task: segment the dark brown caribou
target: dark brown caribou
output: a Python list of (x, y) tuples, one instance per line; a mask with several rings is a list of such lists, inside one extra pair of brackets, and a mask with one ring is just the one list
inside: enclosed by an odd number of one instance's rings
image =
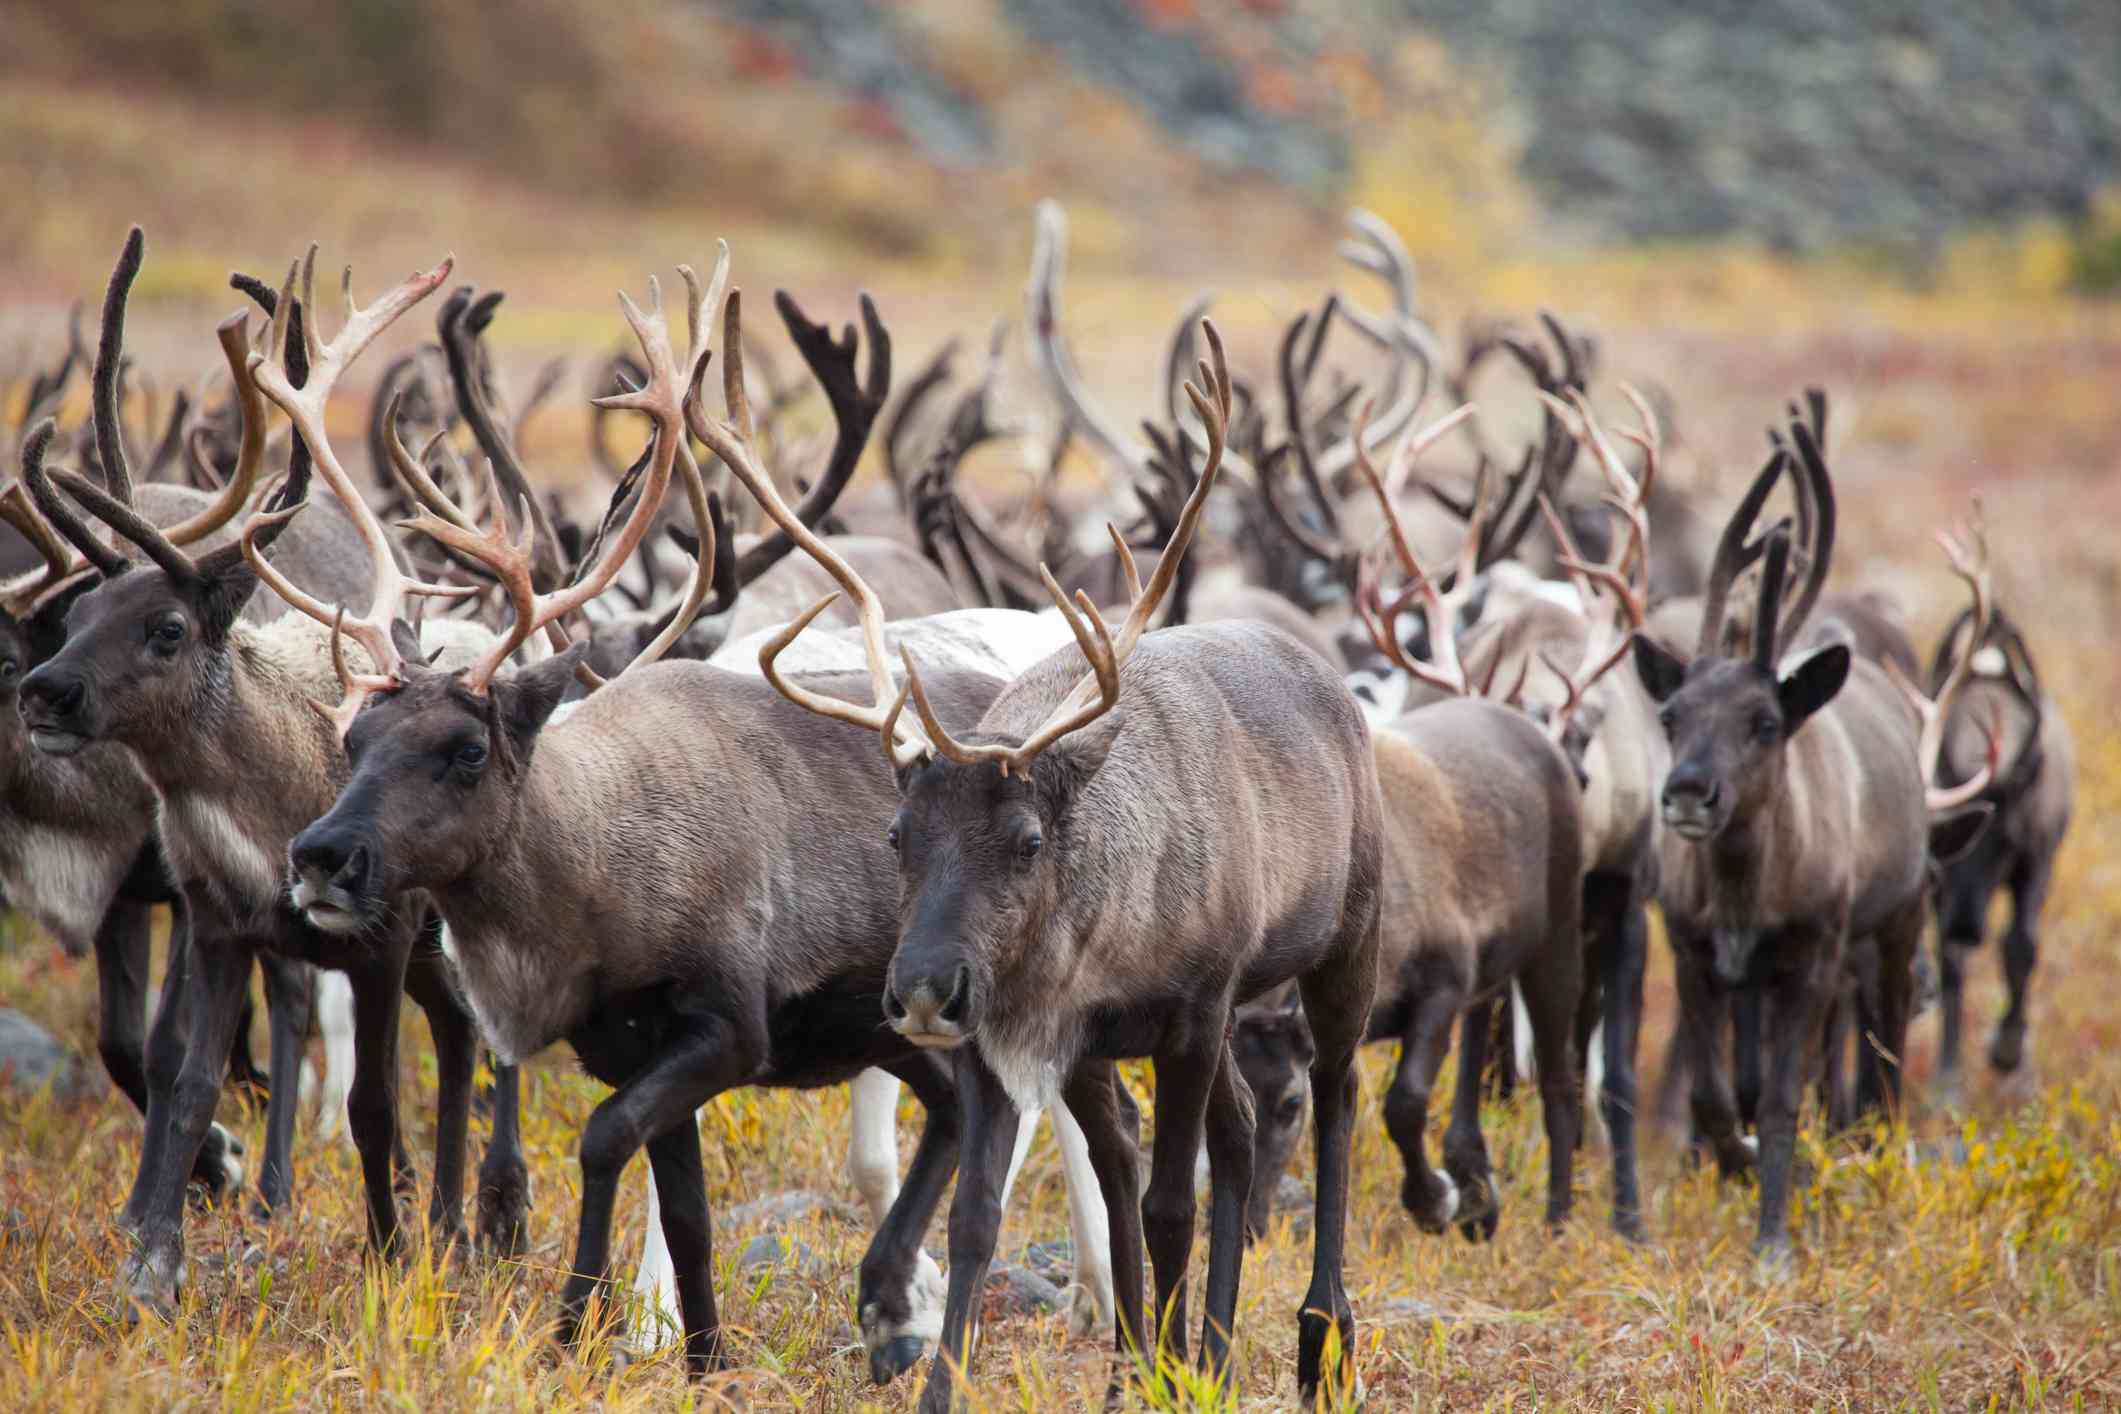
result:
[[(622, 672), (562, 720), (552, 719), (582, 657), (583, 646), (504, 672), (515, 649), (601, 592), (647, 530), (675, 466), (696, 481), (680, 403), (708, 358), (700, 290), (688, 269), (693, 336), (681, 363), (658, 302), (645, 313), (625, 303), (648, 373), (641, 389), (602, 401), (652, 417), (656, 448), (629, 516), (607, 541), (591, 574), (549, 594), (536, 593), (526, 549), (444, 513), (422, 516), (418, 529), (481, 564), (505, 586), (515, 613), (509, 630), (466, 670), (426, 666), (398, 626), (383, 677), (353, 682), (342, 705), (352, 775), (289, 845), (297, 904), (345, 950), (387, 919), (397, 896), (424, 889), (447, 922), (456, 965), (482, 1032), (505, 1060), (564, 1039), (612, 1093), (592, 1114), (581, 1136), (582, 1204), (574, 1261), (561, 1298), (563, 1338), (580, 1336), (594, 1296), (608, 1291), (612, 1208), (622, 1169), (645, 1143), (654, 1173), (692, 1371), (728, 1361), (713, 1297), (711, 1236), (695, 1112), (720, 1092), (747, 1085), (810, 1087), (843, 1082), (869, 1066), (886, 1067), (916, 1089), (931, 1116), (910, 1175), (862, 1273), (863, 1302), (904, 1327), (920, 1237), (955, 1163), (955, 1102), (941, 1066), (876, 1021), (894, 939), (892, 859), (879, 843), (840, 837), (819, 822), (889, 818), (892, 780), (875, 753), (788, 702), (763, 681), (691, 661), (664, 661)], [(979, 712), (999, 683), (977, 674), (950, 674), (937, 691), (956, 711)], [(859, 678), (820, 678), (820, 691), (859, 689)], [(727, 348), (740, 339), (732, 294)]]

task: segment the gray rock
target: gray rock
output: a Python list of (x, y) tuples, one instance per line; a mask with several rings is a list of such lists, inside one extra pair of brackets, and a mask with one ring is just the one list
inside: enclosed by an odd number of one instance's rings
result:
[(986, 1290), (990, 1305), (1001, 1313), (1011, 1315), (1032, 1315), (1049, 1313), (1060, 1309), (1064, 1300), (1062, 1288), (1030, 1268), (1013, 1264), (998, 1264), (991, 1268), (987, 1279)]
[(751, 1272), (766, 1268), (788, 1268), (809, 1276), (815, 1276), (823, 1270), (824, 1263), (807, 1245), (797, 1240), (787, 1239), (770, 1234), (761, 1234), (751, 1239), (738, 1256), (737, 1265), (740, 1271)]
[(809, 1190), (791, 1190), (738, 1205), (717, 1216), (717, 1226), (733, 1230), (752, 1228), (774, 1228), (819, 1215), (836, 1217), (845, 1215), (844, 1207), (823, 1195)]
[(1074, 1260), (1071, 1241), (1063, 1239), (1030, 1244), (1017, 1253), (1014, 1260), (1017, 1264), (1054, 1283), (1064, 1285), (1073, 1278)]
[(1387, 1322), (1413, 1322), (1450, 1321), (1455, 1317), (1430, 1303), (1418, 1298), (1396, 1298), (1382, 1303), (1376, 1310), (1376, 1319)]
[(50, 1085), (56, 1098), (71, 1099), (83, 1093), (89, 1081), (89, 1074), (81, 1059), (38, 1024), (13, 1009), (0, 1008), (0, 1082), (30, 1093)]

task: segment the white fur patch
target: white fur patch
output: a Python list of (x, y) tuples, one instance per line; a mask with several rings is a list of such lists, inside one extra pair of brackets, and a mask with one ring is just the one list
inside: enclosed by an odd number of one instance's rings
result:
[(1443, 1186), (1445, 1193), (1442, 1214), (1443, 1221), (1447, 1223), (1455, 1217), (1460, 1208), (1461, 1198), (1460, 1190), (1453, 1179), (1444, 1171), (1432, 1169), (1432, 1176)]
[(983, 1037), (981, 1043), (982, 1057), (1020, 1111), (1047, 1109), (1058, 1103), (1064, 1076), (1063, 1067), (1038, 1048), (996, 1043), (995, 1038)]
[(336, 1138), (351, 1142), (347, 1106), (355, 1068), (354, 1005), (351, 983), (343, 974), (322, 969), (317, 975), (315, 1015), (323, 1044), (325, 1067), (321, 1082), (317, 1118), (317, 1135), (326, 1141)]
[(552, 981), (504, 930), (496, 930), (472, 936), (468, 945), (446, 920), (441, 927), (441, 949), (453, 966), (481, 1038), (501, 1064), (517, 1064), (569, 1030), (576, 1020), (574, 996), (564, 990), (556, 992)]
[(161, 823), (163, 842), (180, 877), (206, 879), (235, 914), (251, 915), (268, 911), (279, 896), (282, 878), (275, 856), (253, 840), (220, 802), (190, 792), (162, 798)]
[(80, 838), (45, 830), (25, 830), (18, 838), (19, 857), (3, 877), (8, 900), (28, 914), (68, 952), (77, 956), (89, 951), (126, 862)]
[(897, 1078), (882, 1070), (866, 1069), (849, 1082), (850, 1130), (847, 1167), (850, 1180), (866, 1202), (873, 1224), (881, 1224), (900, 1190), (895, 1116), (901, 1086)]

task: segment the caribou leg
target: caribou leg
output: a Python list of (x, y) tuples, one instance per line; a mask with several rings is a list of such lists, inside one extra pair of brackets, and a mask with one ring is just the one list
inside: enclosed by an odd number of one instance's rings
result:
[(229, 1049), (252, 964), (252, 949), (241, 941), (216, 939), (211, 946), (193, 940), (180, 951), (185, 964), (173, 970), (174, 988), (165, 986), (166, 1004), (180, 988), (188, 1003), (189, 1036), (169, 1096), (166, 1116), (149, 1115), (151, 1128), (159, 1120), (168, 1127), (159, 1144), (144, 1145), (142, 1166), (120, 1224), (137, 1245), (118, 1282), (120, 1298), (129, 1311), (139, 1307), (160, 1315), (171, 1312), (185, 1277), (182, 1228), (187, 1180), (208, 1141)]
[(1017, 1130), (1018, 1108), (975, 1047), (966, 1046), (956, 1053), (955, 1079), (963, 1133), (960, 1171), (949, 1217), (948, 1290), (941, 1337), (919, 1405), (922, 1414), (945, 1414), (954, 1407), (957, 1378), (969, 1372), (974, 1321), (998, 1240), (1000, 1216), (1000, 1190)]
[(144, 1116), (149, 1105), (145, 1060), (145, 1006), (148, 984), (151, 905), (119, 895), (110, 902), (93, 938), (98, 988), (98, 1051), (109, 1077)]
[(1971, 940), (1946, 936), (1940, 932), (1937, 949), (1940, 990), (1940, 1037), (1936, 1082), (1938, 1098), (1946, 1107), (1955, 1108), (1962, 1102), (1961, 1056), (1964, 1009), (1963, 989), (1967, 957), (1981, 942), (1978, 935)]
[(517, 1066), (494, 1064), (491, 1102), (492, 1130), (479, 1171), (476, 1204), (477, 1237), (481, 1247), (496, 1258), (519, 1259), (528, 1247), (529, 1179), (520, 1134), (520, 1075)]
[(699, 1375), (727, 1366), (728, 1356), (721, 1337), (712, 1284), (711, 1219), (705, 1192), (705, 1180), (697, 1121), (690, 1113), (678, 1123), (649, 1139), (646, 1145), (658, 1192), (667, 1195), (660, 1204), (661, 1225), (674, 1273), (679, 1312), (685, 1328), (685, 1358), (688, 1374)]
[(1300, 980), (1300, 992), (1316, 1050), (1310, 1077), (1314, 1102), (1316, 1186), (1312, 1282), (1299, 1312), (1298, 1383), (1302, 1400), (1312, 1402), (1323, 1379), (1328, 1332), (1338, 1331), (1340, 1359), (1337, 1381), (1342, 1396), (1354, 1396), (1359, 1382), (1354, 1362), (1355, 1319), (1342, 1282), (1353, 1131), (1357, 1098), (1356, 1057), (1366, 1031), (1377, 985), (1378, 917), (1373, 910), (1357, 931), (1340, 939), (1328, 962)]
[(1818, 1050), (1824, 1009), (1840, 970), (1843, 941), (1831, 923), (1822, 928), (1789, 929), (1779, 944), (1789, 961), (1788, 970), (1774, 980), (1765, 994), (1767, 1052), (1759, 1129), (1760, 1213), (1755, 1249), (1772, 1262), (1786, 1257), (1790, 1244), (1787, 1221), (1797, 1124), (1803, 1090)]
[(1990, 1049), (1991, 1067), (2002, 1073), (2015, 1073), (2024, 1062), (2030, 982), (2038, 960), (2038, 922), (2051, 884), (2052, 864), (2049, 858), (2026, 859), (2011, 875), (2012, 918), (2002, 942), (2002, 966), (2009, 994), (2007, 1012), (1996, 1029)]
[(1613, 1227), (1631, 1241), (1644, 1238), (1638, 1175), (1636, 1124), (1639, 1088), (1637, 1067), (1648, 949), (1646, 916), (1632, 877), (1621, 887), (1593, 876), (1598, 886), (1590, 924), (1597, 934), (1603, 1008), (1603, 1063), (1598, 1103), (1612, 1149)]
[(288, 1210), (293, 1180), (291, 1151), (299, 1101), (299, 1076), (308, 1033), (315, 969), (305, 963), (261, 953), (258, 960), (264, 978), (267, 1012), (271, 1030), (269, 1061), (271, 1069), (266, 1108), (266, 1134), (253, 1210), (262, 1219)]
[[(1549, 1144), (1549, 1190), (1546, 1218), (1549, 1227), (1558, 1227), (1567, 1220), (1573, 1201), (1573, 1168), (1582, 1104), (1574, 1052), (1574, 1020), (1581, 984), (1581, 952), (1577, 947), (1563, 948), (1543, 965), (1528, 968), (1521, 979), (1534, 1036), (1535, 1055), (1543, 1121)], [(1580, 935), (1576, 917), (1567, 915), (1554, 922), (1563, 937), (1573, 941)], [(1566, 894), (1573, 905), (1576, 893), (1573, 884)]]
[(1216, 1075), (1224, 1066), (1227, 1008), (1193, 1018), (1191, 1025), (1181, 1025), (1184, 1042), (1162, 1050), (1155, 1056), (1155, 1131), (1147, 1185), (1141, 1201), (1144, 1231), (1155, 1288), (1156, 1347), (1182, 1364), (1187, 1356), (1187, 1275), (1196, 1226), (1195, 1163), (1202, 1146), (1206, 1116)]
[(439, 920), (432, 916), (423, 923), (407, 965), (404, 991), (420, 1006), (429, 1023), (437, 1060), (437, 1089), (434, 1167), (428, 1217), (431, 1234), (438, 1247), (453, 1244), (464, 1238), (463, 1197), (471, 1099), (478, 1046), (474, 1024), (454, 984), (437, 942)]
[[(913, 1365), (939, 1341), (942, 1332), (945, 1288), (942, 1275), (921, 1244), (957, 1163), (960, 1134), (959, 1104), (955, 1077), (941, 1060), (922, 1052), (893, 1062), (888, 1073), (894, 1095), (901, 1078), (913, 1089), (927, 1116), (902, 1188), (893, 1169), (894, 1199), (879, 1219), (858, 1273), (858, 1314), (873, 1381), (883, 1385)], [(869, 1070), (864, 1076), (887, 1073)]]
[[(1108, 1207), (1089, 1151), (1087, 1135), (1065, 1101), (1048, 1109), (1061, 1161), (1069, 1200), (1073, 1261), (1069, 1326), (1071, 1335), (1086, 1336), (1104, 1328), (1114, 1320), (1113, 1274)], [(1138, 1204), (1138, 1190), (1128, 1190), (1127, 1204)]]
[(349, 1129), (361, 1162), (370, 1248), (391, 1257), (402, 1248), (396, 1202), (396, 1177), (400, 1170), (402, 1142), (397, 1115), (398, 1025), (411, 937), (401, 932), (378, 945), (384, 950), (347, 974), (354, 994), (356, 1063), (348, 1100)]
[(1717, 984), (1711, 975), (1711, 942), (1706, 936), (1674, 936), (1672, 949), (1678, 996), (1679, 1026), (1684, 1044), (1685, 1067), (1690, 1078), (1692, 1125), (1698, 1144), (1707, 1146), (1727, 1179), (1754, 1167), (1754, 1148), (1744, 1142), (1730, 1080), (1731, 1056), (1726, 1019), (1731, 1009), (1731, 992)]
[[(763, 1034), (747, 1035), (733, 1020), (712, 1014), (691, 1014), (677, 1019), (686, 1029), (661, 1039), (647, 1064), (638, 1064), (592, 1112), (581, 1137), (582, 1196), (575, 1259), (561, 1296), (560, 1336), (569, 1345), (580, 1339), (592, 1295), (609, 1287), (610, 1232), (619, 1179), (626, 1165), (646, 1141), (681, 1125), (696, 1125), (696, 1111), (720, 1093), (738, 1085), (755, 1072), (766, 1043)], [(593, 1073), (603, 1078), (618, 1074), (598, 1036), (578, 1033), (574, 1043)], [(686, 1329), (687, 1351), (712, 1351), (719, 1343), (719, 1331)], [(658, 1185), (658, 1196), (664, 1212), (681, 1198)]]
[(1445, 1133), (1443, 1148), (1446, 1171), (1457, 1187), (1459, 1202), (1458, 1221), (1462, 1235), (1470, 1242), (1493, 1237), (1499, 1222), (1499, 1200), (1493, 1180), (1490, 1159), (1480, 1127), (1481, 1090), (1491, 1048), (1497, 1040), (1496, 1012), (1509, 1003), (1505, 997), (1475, 1003), (1464, 1011), (1460, 1020), (1460, 1054), (1451, 1121)]
[(1464, 1002), (1463, 990), (1453, 983), (1440, 978), (1419, 997), (1401, 1037), (1399, 1064), (1383, 1099), (1384, 1126), (1403, 1160), (1402, 1204), (1424, 1232), (1441, 1233), (1458, 1213), (1461, 1195), (1457, 1184), (1449, 1174), (1432, 1168), (1427, 1159), (1426, 1133), (1431, 1092)]
[(1089, 1162), (1103, 1196), (1107, 1215), (1115, 1314), (1115, 1347), (1119, 1358), (1107, 1396), (1108, 1405), (1117, 1402), (1127, 1373), (1148, 1353), (1144, 1305), (1144, 1242), (1138, 1198), (1140, 1191), (1139, 1112), (1112, 1062), (1088, 1060), (1079, 1063), (1064, 1092), (1065, 1109), (1081, 1127)]
[(1760, 1099), (1763, 1085), (1763, 1057), (1762, 1046), (1763, 1002), (1760, 989), (1752, 985), (1741, 985), (1732, 993), (1729, 1010), (1732, 1021), (1735, 1095), (1740, 1125), (1757, 1129)]
[(1245, 1219), (1252, 1184), (1255, 1134), (1254, 1098), (1226, 1039), (1221, 1061), (1212, 1083), (1205, 1116), (1205, 1137), (1212, 1183), (1209, 1250), (1200, 1355), (1202, 1371), (1220, 1380), (1227, 1372), (1246, 1242)]

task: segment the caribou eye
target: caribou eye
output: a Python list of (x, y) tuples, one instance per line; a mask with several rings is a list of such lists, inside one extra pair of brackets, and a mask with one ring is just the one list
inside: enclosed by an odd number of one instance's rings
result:
[(19, 661), (11, 657), (0, 659), (0, 681), (13, 681), (18, 675), (20, 671)]
[(1755, 718), (1753, 725), (1753, 731), (1756, 738), (1763, 742), (1772, 742), (1779, 733), (1780, 721), (1772, 715), (1763, 714)]
[(1278, 1118), (1284, 1123), (1293, 1123), (1300, 1117), (1303, 1106), (1302, 1096), (1295, 1094), (1291, 1094), (1283, 1099), (1277, 1107)]
[(899, 849), (901, 840), (901, 832), (897, 823), (893, 823), (887, 830), (886, 838), (887, 846), (895, 852)]
[(1043, 844), (1042, 835), (1035, 831), (1023, 837), (1018, 844), (1018, 853), (1021, 860), (1027, 862), (1036, 857)]
[(164, 651), (172, 649), (184, 639), (186, 629), (183, 619), (172, 616), (159, 619), (148, 626), (147, 641), (151, 646)]
[(458, 748), (453, 757), (453, 764), (467, 771), (476, 771), (483, 767), (488, 758), (488, 748), (483, 743), (471, 742)]
[(1658, 713), (1658, 722), (1668, 737), (1672, 734), (1676, 726), (1676, 715), (1670, 707), (1665, 707)]

